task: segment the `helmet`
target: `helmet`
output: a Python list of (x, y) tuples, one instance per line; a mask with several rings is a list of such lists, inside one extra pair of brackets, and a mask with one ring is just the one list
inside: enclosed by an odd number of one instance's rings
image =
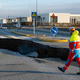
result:
[(76, 29), (74, 27), (70, 27), (69, 30), (70, 31), (74, 31)]

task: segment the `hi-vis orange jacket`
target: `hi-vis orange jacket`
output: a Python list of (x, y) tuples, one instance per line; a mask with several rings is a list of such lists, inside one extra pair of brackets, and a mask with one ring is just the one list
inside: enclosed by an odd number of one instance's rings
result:
[(79, 33), (76, 29), (72, 34), (69, 41), (69, 50), (71, 50), (71, 51), (80, 49), (80, 36), (78, 35)]

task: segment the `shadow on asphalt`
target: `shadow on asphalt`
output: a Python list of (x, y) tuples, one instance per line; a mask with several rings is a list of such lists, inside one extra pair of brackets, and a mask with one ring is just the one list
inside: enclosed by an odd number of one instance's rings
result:
[[(44, 60), (53, 61), (60, 63), (65, 65), (66, 63), (66, 61), (62, 60), (59, 58), (43, 58)], [(78, 67), (78, 65), (76, 61), (75, 60), (71, 62), (73, 63), (70, 64), (70, 66), (74, 66)]]
[(76, 75), (78, 74), (70, 73), (64, 73), (52, 72), (48, 72), (36, 71), (9, 71), (5, 70), (7, 71), (3, 70), (0, 70), (0, 74), (2, 72), (6, 72), (10, 73), (8, 72), (12, 73), (16, 72), (14, 73), (34, 73), (45, 74), (49, 74), (62, 75)]

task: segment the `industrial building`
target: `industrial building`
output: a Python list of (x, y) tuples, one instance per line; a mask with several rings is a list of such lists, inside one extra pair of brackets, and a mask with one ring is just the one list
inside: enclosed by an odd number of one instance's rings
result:
[(2, 19), (1, 17), (0, 22), (0, 24), (4, 24), (16, 22), (31, 22), (32, 21), (32, 17), (18, 17), (16, 18), (12, 18)]
[[(41, 13), (43, 14), (38, 14), (37, 17), (37, 22), (40, 22), (47, 23), (45, 22), (49, 23), (53, 23), (51, 22), (55, 23), (53, 22), (58, 23), (80, 23), (80, 14), (75, 14), (65, 13)], [(30, 22), (34, 21), (33, 20), (33, 17), (19, 17), (17, 18), (13, 19), (15, 18), (1, 19), (0, 20), (0, 24), (14, 23), (16, 22), (17, 23)], [(52, 16), (54, 14), (55, 17), (53, 19)], [(35, 18), (35, 20), (36, 20), (36, 19)]]
[[(80, 14), (76, 14), (64, 13), (45, 13), (41, 14), (38, 14), (39, 18), (38, 17), (38, 21), (43, 22), (50, 22), (63, 23), (80, 23)], [(55, 16), (55, 18), (50, 17), (54, 14)]]

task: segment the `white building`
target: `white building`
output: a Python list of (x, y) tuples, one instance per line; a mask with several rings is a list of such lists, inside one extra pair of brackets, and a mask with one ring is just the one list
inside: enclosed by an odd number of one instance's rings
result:
[(73, 23), (80, 23), (80, 14), (71, 14), (70, 17), (70, 22)]
[[(51, 23), (49, 22), (63, 23), (80, 23), (80, 14), (76, 14), (64, 13), (44, 13), (42, 14), (38, 14), (37, 19), (38, 22), (46, 22)], [(21, 25), (21, 22), (32, 22), (32, 17), (19, 17), (17, 18), (13, 19), (15, 18), (9, 19), (11, 18), (7, 19), (0, 19), (0, 24), (12, 23), (17, 22), (15, 23), (20, 23)], [(55, 16), (55, 18), (50, 17), (54, 14)], [(35, 20), (36, 20), (36, 19), (35, 18)]]
[(1, 17), (0, 22), (0, 24), (3, 24), (3, 19)]
[(32, 22), (32, 17), (17, 17), (19, 18), (15, 18), (3, 19), (1, 18), (0, 20), (0, 24), (5, 24), (9, 23), (13, 23), (17, 22), (15, 23), (26, 22)]
[[(44, 22), (51, 22), (64, 23), (80, 23), (80, 14), (76, 14), (64, 13), (42, 13), (44, 14), (39, 14), (37, 15), (41, 18), (37, 21)], [(50, 17), (54, 14), (55, 16), (55, 18)]]
[(32, 17), (20, 17), (16, 18), (18, 22), (20, 20), (22, 22), (31, 22), (32, 21)]

